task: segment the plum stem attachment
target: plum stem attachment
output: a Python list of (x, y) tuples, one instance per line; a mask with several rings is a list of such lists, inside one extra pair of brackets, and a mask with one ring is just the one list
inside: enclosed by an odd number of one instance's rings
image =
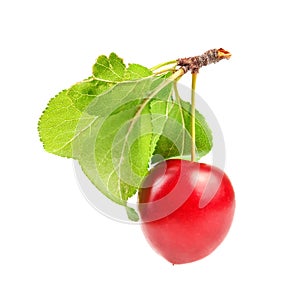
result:
[(206, 66), (210, 64), (219, 62), (221, 60), (225, 59), (229, 59), (231, 56), (230, 52), (227, 51), (222, 48), (218, 48), (220, 49), (213, 49), (206, 51), (206, 52), (199, 56), (190, 57), (186, 58), (181, 58), (177, 60), (177, 65), (183, 67), (188, 71), (191, 71), (191, 73), (198, 73), (200, 68), (204, 66)]
[(149, 69), (156, 75), (168, 72), (176, 72), (176, 66), (184, 69), (184, 73), (191, 71), (191, 73), (198, 73), (201, 67), (206, 66), (210, 64), (219, 62), (220, 60), (227, 59), (231, 58), (231, 53), (223, 48), (217, 49), (212, 49), (205, 52), (202, 55), (184, 58), (180, 58), (176, 60), (172, 60), (165, 62), (159, 64)]
[(195, 123), (195, 103), (196, 85), (197, 77), (198, 73), (192, 73), (192, 78), (191, 97), (191, 140), (191, 161), (196, 161), (196, 142)]

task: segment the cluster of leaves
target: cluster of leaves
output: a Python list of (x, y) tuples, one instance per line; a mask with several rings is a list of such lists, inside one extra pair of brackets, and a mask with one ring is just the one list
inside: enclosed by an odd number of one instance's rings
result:
[[(174, 96), (174, 82), (168, 79), (169, 74), (157, 75), (147, 68), (137, 64), (125, 65), (122, 59), (112, 52), (109, 57), (99, 56), (93, 67), (92, 76), (64, 90), (50, 100), (47, 107), (40, 118), (38, 126), (40, 137), (46, 151), (61, 156), (78, 160), (83, 171), (95, 186), (108, 198), (117, 203), (126, 207), (129, 219), (138, 220), (137, 214), (127, 206), (127, 200), (136, 193), (144, 177), (148, 174), (151, 158), (165, 159), (189, 155), (191, 147), (190, 127), (191, 121), (190, 104)], [(211, 151), (212, 143), (212, 136), (203, 116), (196, 111), (196, 149), (199, 158)]]

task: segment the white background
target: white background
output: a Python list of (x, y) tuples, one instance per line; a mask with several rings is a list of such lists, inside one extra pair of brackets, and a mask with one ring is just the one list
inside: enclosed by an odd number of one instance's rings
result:
[[(0, 8), (1, 135), (0, 246), (0, 299), (18, 299), (207, 299), (294, 299), (300, 299), (299, 277), (300, 261), (299, 232), (300, 228), (299, 207), (299, 100), (299, 12), (296, 0), (276, 1), (148, 1), (28, 1), (1, 1)], [(208, 49), (222, 47), (232, 52), (232, 59), (203, 69), (199, 77), (197, 91), (210, 105), (219, 121), (225, 138), (227, 154), (225, 169), (235, 187), (237, 206), (234, 222), (230, 232), (223, 244), (211, 256), (192, 264), (173, 266), (155, 253), (146, 242), (138, 226), (122, 224), (102, 216), (88, 204), (78, 187), (71, 161), (44, 152), (37, 133), (37, 121), (48, 100), (61, 90), (89, 75), (93, 64), (98, 55), (115, 51), (128, 62), (140, 63), (149, 67), (167, 60), (200, 54)]]

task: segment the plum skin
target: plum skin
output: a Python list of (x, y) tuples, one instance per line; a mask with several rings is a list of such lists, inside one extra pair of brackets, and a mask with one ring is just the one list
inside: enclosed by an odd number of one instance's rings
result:
[(227, 175), (219, 168), (206, 164), (179, 159), (171, 159), (162, 162), (153, 167), (149, 174), (145, 179), (139, 191), (139, 210), (142, 222), (141, 227), (146, 238), (153, 249), (173, 264), (182, 264), (196, 261), (205, 257), (215, 250), (225, 238), (231, 226), (235, 209), (235, 194), (231, 183)]

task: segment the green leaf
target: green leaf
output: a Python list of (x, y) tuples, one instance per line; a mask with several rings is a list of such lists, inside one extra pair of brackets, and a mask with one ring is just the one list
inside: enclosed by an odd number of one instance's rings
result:
[[(87, 106), (87, 114), (94, 114), (97, 121), (90, 131), (88, 139), (82, 145), (81, 140), (73, 145), (74, 154), (78, 159), (81, 166), (86, 175), (101, 192), (109, 198), (121, 205), (125, 205), (128, 198), (135, 194), (141, 182), (148, 172), (149, 164), (157, 139), (156, 135), (153, 133), (152, 120), (150, 108), (150, 103), (154, 101), (158, 101), (154, 96), (160, 93), (166, 97), (160, 101), (169, 101), (172, 83), (167, 81), (163, 78), (148, 77), (140, 80), (123, 82), (116, 85), (107, 92), (102, 94), (97, 97)], [(77, 130), (81, 132), (80, 121)], [(83, 130), (86, 125), (83, 121)]]
[(105, 55), (103, 55), (99, 56), (96, 62), (93, 67), (93, 76), (97, 79), (101, 81), (116, 82), (121, 82), (124, 80), (124, 76), (126, 68), (125, 64), (124, 64), (122, 59), (118, 57), (115, 53), (111, 53), (108, 59)]
[[(120, 107), (116, 107), (116, 111), (112, 111), (110, 115), (106, 116), (97, 116), (97, 128), (93, 126), (88, 139), (86, 139), (84, 145), (77, 143), (74, 144), (75, 153), (83, 170), (87, 176), (101, 192), (111, 199), (119, 204), (126, 205), (127, 199), (135, 194), (145, 176), (147, 175), (152, 154), (154, 150), (153, 143), (154, 138), (150, 108), (150, 103), (158, 100), (145, 98), (138, 99), (131, 102), (126, 102)], [(81, 131), (80, 126), (77, 130)]]
[(91, 115), (96, 115), (102, 117), (108, 116), (115, 111), (120, 107), (129, 102), (146, 98), (150, 92), (151, 85), (156, 79), (152, 77), (131, 81), (125, 81), (116, 85), (112, 88), (94, 98), (92, 102), (91, 101), (85, 111)]
[(138, 64), (129, 64), (129, 65), (126, 71), (125, 78), (128, 80), (135, 80), (141, 78), (147, 77), (152, 75), (152, 72), (147, 68)]
[(92, 101), (99, 95), (103, 93), (107, 90), (114, 86), (116, 84), (110, 82), (102, 81), (91, 78), (87, 79), (74, 85), (67, 91), (67, 95), (72, 101), (74, 105), (78, 110), (83, 111), (84, 111), (91, 101)]
[[(99, 56), (93, 67), (93, 75), (85, 80), (77, 83), (68, 90), (67, 95), (73, 102), (76, 108), (83, 112), (91, 102), (98, 96), (114, 87), (117, 84), (121, 82), (141, 79), (153, 75), (151, 71), (145, 67), (138, 64), (129, 64), (127, 69), (122, 59), (118, 57), (115, 53), (111, 53), (109, 57), (103, 55)], [(154, 80), (152, 77), (151, 82)]]
[(86, 112), (91, 115), (97, 115), (101, 117), (105, 117), (109, 115), (114, 112), (117, 112), (120, 107), (135, 100), (146, 99), (148, 98), (150, 100), (155, 97), (159, 99), (168, 100), (172, 92), (172, 86), (174, 85), (163, 76), (156, 77), (152, 76), (135, 80), (127, 81), (122, 82), (117, 84), (106, 92), (99, 95), (92, 100), (86, 108)]
[[(101, 190), (103, 193), (109, 192), (112, 198), (117, 202), (121, 204), (135, 193), (145, 175), (147, 174), (149, 161), (151, 157), (150, 148), (152, 137), (152, 128), (150, 111), (147, 105), (141, 112), (135, 104), (134, 106), (115, 114), (114, 113), (105, 119), (97, 133), (96, 142), (92, 149), (96, 163), (99, 178), (104, 184), (107, 191)], [(80, 158), (79, 162), (84, 169), (85, 161)], [(104, 187), (97, 187), (100, 189)]]
[[(55, 154), (74, 158), (78, 160), (84, 172), (94, 185), (105, 195), (110, 199), (125, 206), (128, 198), (135, 194), (141, 182), (148, 171), (149, 163), (154, 149), (152, 127), (152, 122), (150, 110), (150, 103), (155, 95), (166, 89), (169, 93), (165, 92), (161, 95), (169, 95), (171, 83), (167, 82), (161, 77), (150, 76), (145, 78), (117, 83), (107, 91), (102, 91), (102, 82), (90, 81), (83, 82), (64, 91), (50, 101), (48, 107), (42, 116), (39, 123), (39, 131), (46, 150)], [(128, 72), (132, 77), (149, 75), (150, 71), (137, 65), (131, 65)], [(75, 98), (76, 93), (81, 97)], [(85, 111), (80, 110), (86, 107)]]
[(108, 58), (103, 55), (99, 56), (96, 62), (93, 67), (93, 76), (95, 80), (112, 83), (116, 83), (121, 82), (127, 80), (133, 80), (138, 79), (152, 75), (152, 73), (149, 69), (138, 64), (131, 64), (126, 68), (125, 64), (124, 64), (122, 59), (118, 57), (115, 53), (111, 53)]
[[(72, 101), (67, 96), (67, 90), (64, 90), (55, 97), (50, 100), (47, 107), (40, 118), (38, 124), (38, 129), (41, 140), (46, 151), (61, 156), (71, 158), (69, 157), (74, 157), (72, 151), (72, 145), (75, 140), (87, 134), (90, 126), (94, 121), (96, 117), (81, 113), (74, 105)], [(79, 120), (81, 120), (81, 132), (76, 131)]]
[(139, 220), (139, 216), (135, 210), (133, 208), (126, 206), (126, 210), (128, 218), (133, 221), (136, 222)]
[[(189, 103), (181, 100), (179, 104), (174, 102), (156, 101), (151, 104), (152, 121), (154, 130), (159, 136), (154, 153), (157, 156), (156, 159), (165, 159), (178, 156), (183, 157), (191, 154), (191, 145), (192, 141), (191, 136), (191, 107)], [(203, 116), (196, 110), (195, 120), (196, 142), (195, 140), (197, 159), (199, 159), (210, 151), (212, 147), (212, 133)]]

